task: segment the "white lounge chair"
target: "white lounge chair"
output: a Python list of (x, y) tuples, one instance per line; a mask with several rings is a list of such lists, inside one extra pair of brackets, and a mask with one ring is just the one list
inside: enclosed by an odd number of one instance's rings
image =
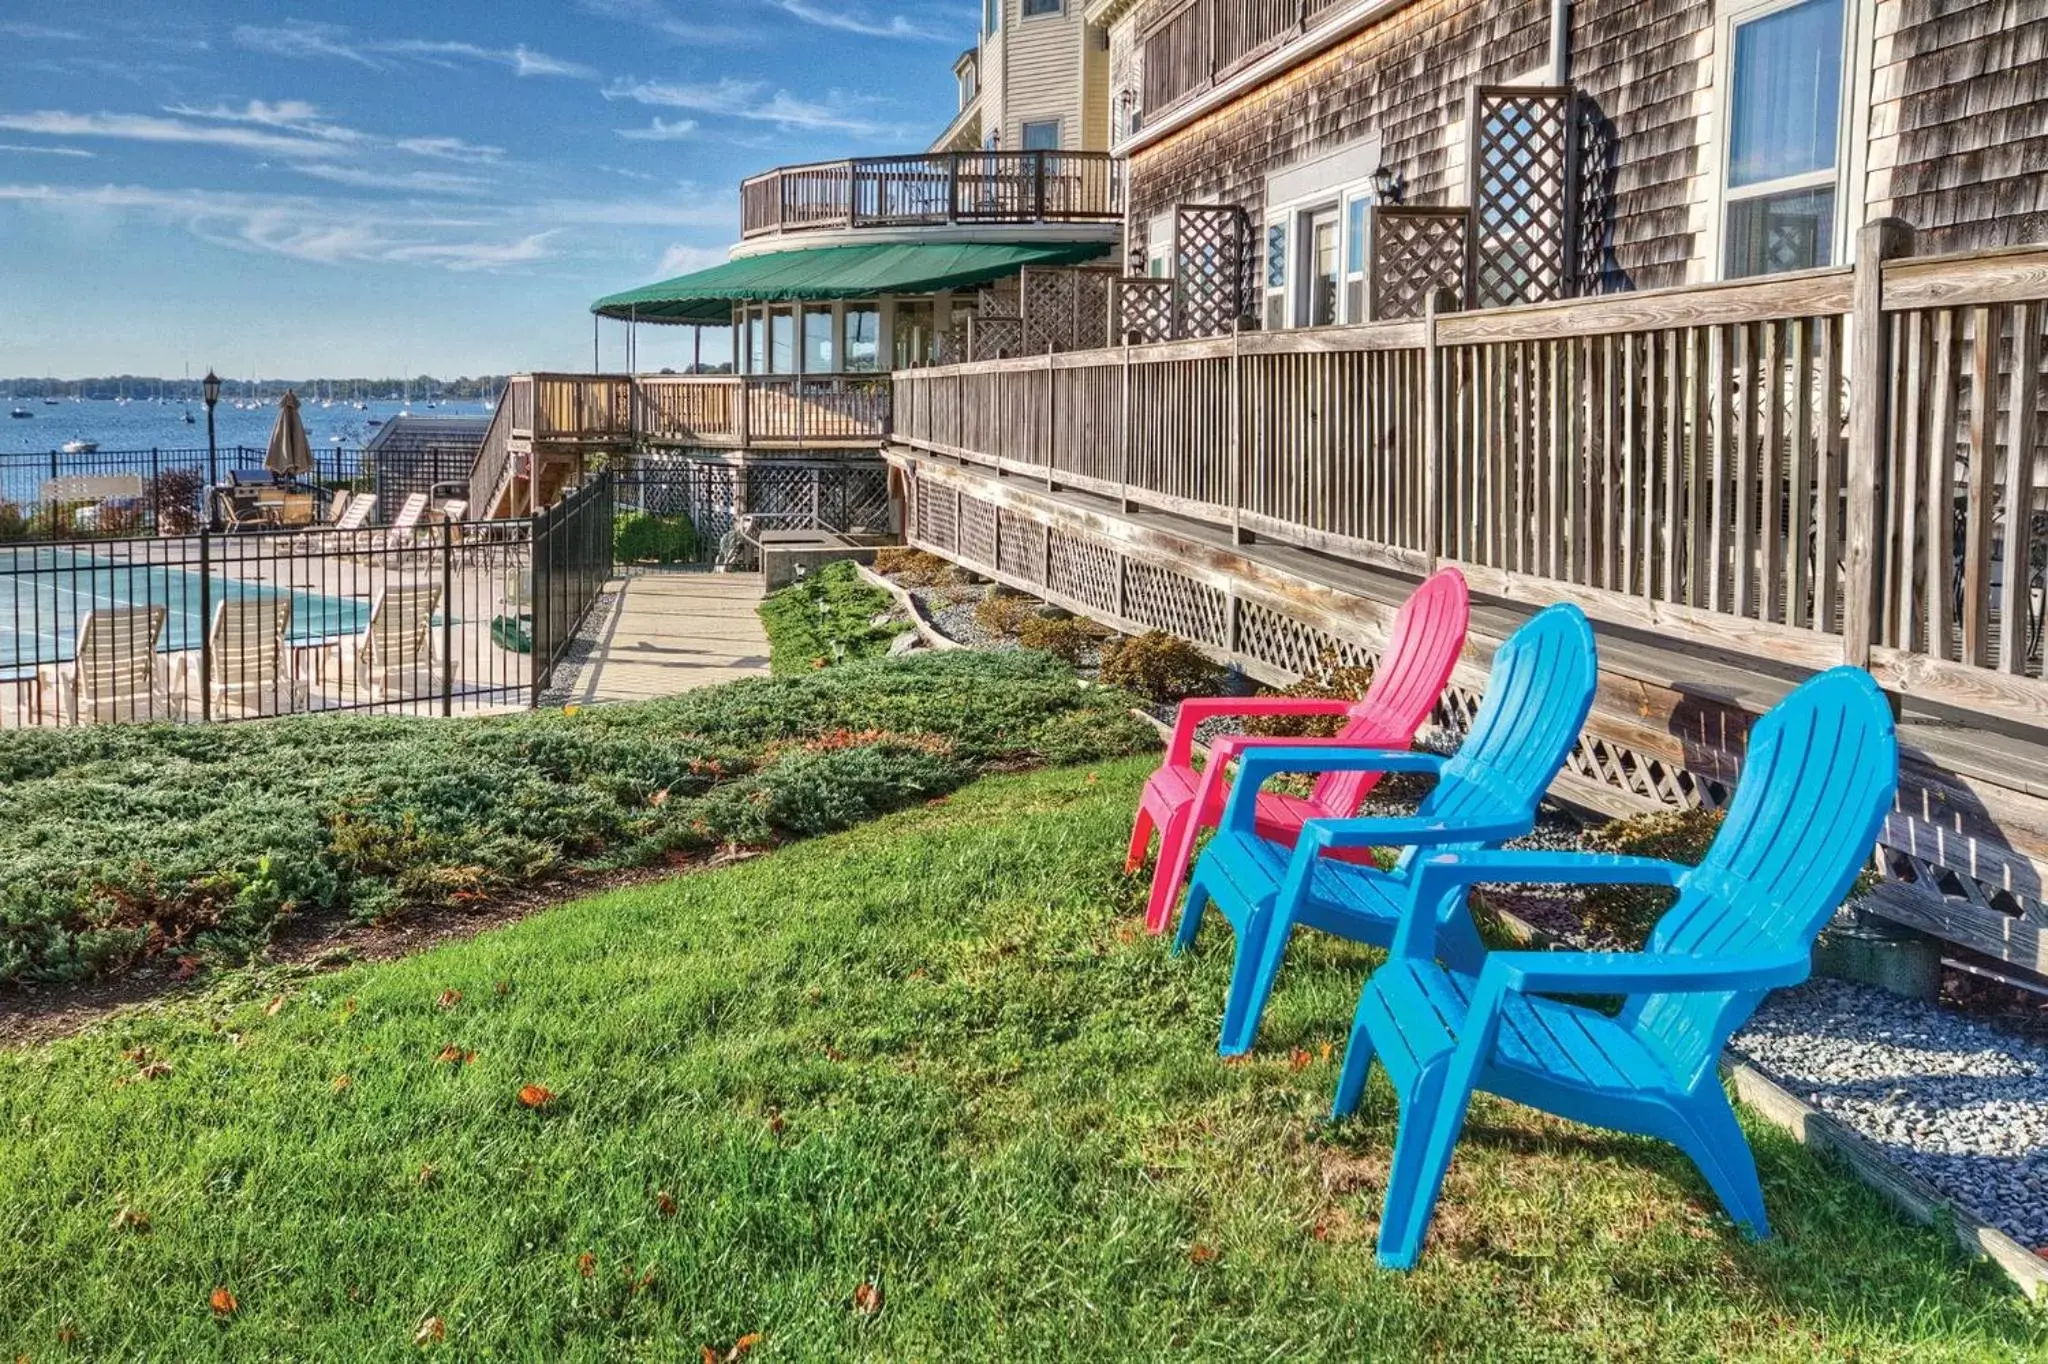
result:
[[(287, 638), (293, 609), (289, 596), (251, 597), (219, 602), (209, 629), (210, 686), (216, 706), (232, 706), (261, 715), (287, 713), (302, 707), (307, 691), (297, 676)], [(198, 658), (188, 655), (188, 667), (196, 677), (202, 667)]]
[(415, 542), (419, 539), (422, 520), (427, 510), (429, 499), (426, 493), (417, 492), (408, 495), (389, 525), (385, 529), (384, 538), (386, 545), (401, 539), (408, 542)]
[(157, 644), (168, 614), (164, 605), (90, 609), (80, 619), (74, 660), (46, 671), (45, 685), (56, 692), (58, 719), (76, 723), (178, 719), (179, 704), (172, 694), (173, 671), (157, 654)]
[(350, 498), (345, 508), (332, 523), (332, 530), (358, 531), (366, 528), (378, 502), (376, 494), (361, 494)]
[(429, 694), (440, 682), (434, 666), (433, 616), (441, 601), (441, 588), (438, 582), (381, 588), (373, 600), (369, 619), (361, 633), (338, 643), (341, 678), (373, 702), (411, 695)]

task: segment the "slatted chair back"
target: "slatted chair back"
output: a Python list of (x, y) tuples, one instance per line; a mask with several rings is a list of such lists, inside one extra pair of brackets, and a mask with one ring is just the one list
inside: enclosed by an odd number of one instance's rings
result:
[(1533, 811), (1566, 759), (1589, 714), (1597, 683), (1597, 650), (1591, 626), (1581, 610), (1569, 604), (1557, 604), (1536, 614), (1497, 649), (1481, 706), (1456, 754), (1446, 763), (1436, 786), (1417, 809), (1421, 817), (1473, 824), (1492, 823), (1504, 815), (1525, 818)]
[[(1429, 577), (1401, 607), (1391, 627), (1388, 641), (1365, 695), (1349, 712), (1338, 737), (1365, 746), (1406, 745), (1430, 716), (1463, 649), (1469, 620), (1469, 594), (1464, 577), (1454, 568), (1446, 568)], [(1382, 774), (1363, 772), (1332, 772), (1319, 775), (1313, 791), (1314, 801), (1324, 810), (1341, 815), (1354, 815)]]
[(75, 660), (78, 707), (82, 714), (94, 720), (130, 720), (158, 715), (155, 703), (156, 647), (168, 614), (162, 605), (120, 608), (95, 608), (83, 613), (79, 627)]
[(382, 589), (373, 602), (371, 614), (363, 636), (361, 655), (366, 674), (386, 677), (424, 664), (433, 615), (440, 602), (441, 589), (438, 583)]
[[(1836, 668), (1807, 681), (1754, 725), (1734, 798), (1703, 861), (1681, 879), (1677, 901), (1661, 918), (1646, 944), (1649, 951), (1767, 959), (1805, 951), (1846, 895), (1871, 854), (1894, 799), (1899, 765), (1891, 708), (1875, 682), (1862, 669)], [(1621, 1018), (1688, 1084), (1715, 1061), (1727, 1039), (1757, 1005), (1760, 993), (1700, 994), (1639, 996), (1629, 1002)]]
[(428, 497), (426, 493), (417, 492), (408, 495), (390, 524), (391, 531), (411, 531), (417, 529), (428, 506)]
[(334, 523), (334, 529), (352, 531), (362, 530), (367, 526), (379, 499), (375, 494), (362, 494), (351, 498), (346, 508)]
[(216, 608), (212, 627), (210, 668), (214, 686), (226, 691), (274, 687), (288, 672), (286, 643), (293, 607), (288, 595), (247, 597), (222, 601)]

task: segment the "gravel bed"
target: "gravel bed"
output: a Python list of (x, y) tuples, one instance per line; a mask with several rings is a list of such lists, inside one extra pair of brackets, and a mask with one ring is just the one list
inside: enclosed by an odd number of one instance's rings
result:
[(943, 635), (967, 647), (997, 651), (1015, 650), (1020, 647), (1015, 639), (994, 634), (982, 627), (975, 617), (975, 607), (981, 599), (980, 590), (943, 587), (906, 588), (917, 601), (934, 627)]
[(1769, 997), (1733, 1045), (1790, 1091), (1882, 1147), (1890, 1158), (1925, 1178), (1981, 1218), (2029, 1248), (2048, 1246), (2048, 1047), (2012, 1035), (1985, 1022), (1868, 986), (1819, 977)]
[(584, 668), (599, 642), (609, 630), (622, 593), (600, 592), (587, 612), (579, 629), (554, 667), (548, 686), (540, 695), (536, 708), (546, 709), (564, 706), (575, 698)]

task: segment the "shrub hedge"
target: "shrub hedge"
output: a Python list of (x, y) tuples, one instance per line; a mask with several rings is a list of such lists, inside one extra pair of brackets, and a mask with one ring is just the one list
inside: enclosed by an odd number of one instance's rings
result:
[(775, 675), (794, 675), (810, 672), (841, 662), (884, 654), (895, 637), (910, 627), (906, 622), (877, 627), (871, 621), (895, 605), (889, 594), (863, 580), (850, 561), (829, 562), (803, 580), (768, 596), (758, 610), (770, 643), (770, 668)]
[(661, 563), (693, 562), (699, 558), (703, 547), (694, 524), (687, 515), (662, 516), (639, 511), (625, 511), (616, 516), (614, 526), (615, 556), (619, 561), (631, 563), (651, 561)]
[(793, 678), (744, 681), (650, 703), (494, 718), (317, 717), (217, 726), (107, 726), (68, 731), (11, 731), (0, 737), (0, 980), (81, 980), (161, 954), (241, 958), (262, 946), (281, 919), (311, 914), (385, 919), (415, 905), (479, 899), (559, 870), (648, 865), (671, 853), (833, 831), (892, 808), (948, 792), (987, 767), (1087, 761), (1144, 749), (1154, 736), (1126, 713), (1131, 697), (1079, 685), (1071, 672), (1043, 654), (962, 652), (864, 662)]

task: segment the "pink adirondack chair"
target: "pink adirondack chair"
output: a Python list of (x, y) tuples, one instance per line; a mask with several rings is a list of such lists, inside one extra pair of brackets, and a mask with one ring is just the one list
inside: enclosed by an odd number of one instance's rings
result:
[[(1332, 745), (1407, 749), (1435, 706), (1464, 645), (1469, 615), (1468, 587), (1457, 569), (1443, 569), (1425, 581), (1400, 609), (1366, 695), (1359, 700), (1292, 698), (1197, 698), (1182, 702), (1164, 762), (1147, 781), (1135, 820), (1126, 865), (1127, 875), (1141, 866), (1155, 830), (1161, 835), (1145, 923), (1154, 934), (1164, 930), (1186, 875), (1195, 839), (1202, 829), (1216, 826), (1229, 792), (1227, 771), (1241, 750), (1264, 743), (1303, 744), (1301, 739), (1265, 740), (1238, 735), (1220, 737), (1200, 771), (1191, 765), (1195, 731), (1203, 721), (1222, 716), (1345, 716), (1346, 721)], [(1352, 817), (1380, 776), (1374, 772), (1323, 773), (1307, 798), (1264, 791), (1257, 798), (1255, 827), (1260, 836), (1292, 847), (1307, 819)]]

